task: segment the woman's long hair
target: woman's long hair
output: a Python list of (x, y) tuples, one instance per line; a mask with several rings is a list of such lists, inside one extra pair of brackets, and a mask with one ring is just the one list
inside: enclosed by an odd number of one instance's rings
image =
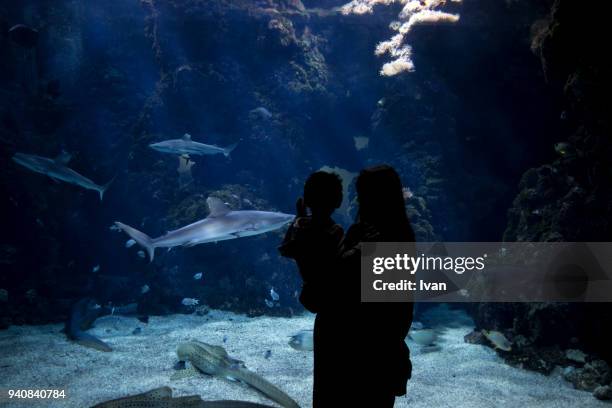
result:
[(373, 226), (381, 235), (381, 241), (411, 242), (415, 241), (414, 233), (405, 209), (405, 202), (400, 178), (397, 172), (391, 167), (387, 165), (379, 165), (362, 170), (356, 181), (357, 198), (359, 205), (358, 222)]

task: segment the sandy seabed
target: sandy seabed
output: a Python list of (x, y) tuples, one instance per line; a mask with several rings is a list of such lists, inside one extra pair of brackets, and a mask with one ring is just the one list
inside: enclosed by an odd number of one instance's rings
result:
[[(19, 402), (0, 400), (0, 407), (88, 407), (97, 403), (167, 385), (174, 389), (174, 396), (200, 394), (204, 400), (239, 399), (275, 405), (267, 399), (243, 384), (206, 376), (170, 381), (176, 359), (175, 349), (180, 342), (191, 339), (223, 345), (231, 356), (243, 360), (249, 368), (283, 389), (303, 407), (311, 407), (312, 367), (312, 352), (293, 350), (288, 344), (288, 337), (303, 329), (312, 329), (313, 317), (309, 315), (290, 318), (248, 317), (227, 312), (211, 311), (207, 316), (177, 315), (151, 318), (147, 325), (133, 318), (109, 316), (96, 320), (96, 327), (88, 331), (113, 346), (114, 352), (103, 353), (70, 342), (60, 331), (63, 325), (15, 326), (0, 332), (0, 390), (16, 388), (65, 388), (68, 396), (64, 401)], [(437, 341), (440, 351), (424, 352), (420, 346), (410, 342), (414, 369), (407, 396), (396, 399), (395, 407), (447, 407), (451, 408), (528, 407), (608, 407), (612, 405), (598, 401), (589, 393), (574, 389), (557, 374), (546, 376), (508, 366), (490, 348), (464, 343), (463, 336), (472, 330), (468, 325), (446, 329)], [(132, 334), (136, 327), (142, 328), (140, 334)], [(267, 350), (271, 350), (270, 358), (265, 358)], [(350, 333), (347, 339), (358, 334)]]

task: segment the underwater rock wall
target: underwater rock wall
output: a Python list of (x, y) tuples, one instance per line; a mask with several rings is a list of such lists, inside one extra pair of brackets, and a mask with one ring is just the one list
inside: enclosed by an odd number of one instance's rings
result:
[[(498, 240), (506, 224), (505, 213), (523, 171), (556, 154), (551, 148), (559, 121), (555, 93), (546, 88), (547, 73), (530, 50), (530, 26), (546, 16), (548, 2), (465, 0), (457, 24), (417, 27), (411, 34), (417, 72), (390, 78), (379, 77), (381, 60), (374, 55), (376, 43), (389, 37), (389, 23), (398, 15), (396, 7), (381, 8), (367, 16), (341, 16), (333, 9), (344, 1), (248, 0), (104, 2), (85, 7), (78, 1), (32, 1), (0, 5), (0, 27), (22, 22), (38, 28), (42, 36), (36, 49), (25, 52), (0, 35), (0, 137), (3, 145), (0, 167), (4, 225), (15, 233), (0, 240), (0, 287), (8, 291), (8, 301), (0, 309), (0, 326), (64, 320), (71, 302), (93, 294), (101, 303), (138, 302), (142, 313), (192, 312), (195, 308), (181, 304), (181, 298), (195, 298), (205, 305), (253, 314), (289, 314), (301, 309), (294, 295), (300, 284), (293, 265), (276, 254), (282, 232), (157, 254), (152, 264), (137, 256), (138, 248), (125, 249), (126, 236), (108, 229), (117, 219), (155, 236), (208, 215), (205, 198), (215, 194), (236, 209), (260, 209), (292, 212), (306, 175), (327, 165), (354, 173), (366, 165), (388, 162), (397, 168), (410, 191), (408, 209), (418, 240)], [(71, 166), (101, 183), (116, 177), (102, 204), (94, 193), (55, 183), (15, 167), (10, 158), (17, 150), (54, 157), (62, 148), (74, 154)], [(239, 142), (231, 157), (194, 158), (188, 174), (178, 174), (178, 159), (150, 150), (149, 143), (184, 135), (223, 146)], [(280, 306), (266, 306), (272, 288), (280, 295)], [(354, 192), (350, 190), (350, 209), (354, 209)]]
[[(609, 97), (612, 86), (610, 63), (606, 55), (607, 17), (579, 2), (556, 0), (548, 17), (534, 23), (532, 49), (540, 59), (548, 86), (556, 92), (560, 101), (562, 127), (553, 147), (557, 156), (550, 162), (525, 172), (519, 186), (520, 190), (508, 213), (508, 225), (504, 235), (505, 241), (609, 241), (611, 236), (612, 204), (612, 174), (610, 170), (612, 143), (610, 138), (611, 108)], [(481, 304), (476, 307), (475, 318), (478, 328), (503, 330), (519, 344), (507, 360), (540, 371), (549, 372), (555, 365), (572, 366), (563, 373), (576, 387), (592, 391), (599, 385), (605, 386), (610, 382), (611, 372), (607, 364), (612, 362), (611, 344), (612, 310), (609, 304)], [(568, 357), (567, 350), (577, 349), (586, 353), (586, 357), (577, 362)]]

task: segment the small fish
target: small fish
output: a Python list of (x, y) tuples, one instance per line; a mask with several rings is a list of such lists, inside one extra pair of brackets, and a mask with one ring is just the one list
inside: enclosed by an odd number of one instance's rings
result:
[(264, 358), (267, 359), (269, 359), (271, 357), (272, 353), (272, 351), (268, 349), (264, 354)]
[(194, 273), (193, 278), (194, 280), (198, 280), (202, 279), (203, 274), (201, 273), (203, 272), (200, 272), (195, 274)]
[(273, 289), (275, 288), (271, 288), (270, 291), (270, 296), (273, 301), (279, 301), (279, 297), (278, 293)]
[(274, 303), (266, 298), (265, 300), (264, 298), (264, 301), (267, 307), (271, 308), (274, 307)]
[(249, 111), (249, 114), (257, 118), (267, 120), (271, 119), (273, 115), (272, 114), (268, 109), (262, 106), (256, 108)]
[(512, 351), (512, 343), (506, 338), (504, 334), (498, 331), (490, 330), (492, 331), (486, 330), (482, 330), (482, 334), (488, 339), (495, 348), (504, 351)]
[(431, 329), (423, 329), (415, 331), (411, 331), (409, 337), (417, 343), (422, 346), (430, 346), (434, 344), (437, 338), (437, 332)]
[(225, 343), (226, 343), (228, 339), (228, 336), (226, 335), (224, 335), (222, 340), (224, 344)]
[(136, 244), (136, 241), (134, 239), (130, 239), (126, 241), (125, 246), (126, 248), (130, 248), (131, 247), (135, 244)]
[(133, 335), (137, 335), (141, 333), (142, 331), (143, 330), (139, 327), (136, 327), (132, 332)]
[(141, 294), (145, 294), (150, 291), (150, 287), (146, 284), (141, 287)]
[(199, 304), (199, 300), (198, 299), (190, 298), (185, 298), (180, 302), (185, 306), (194, 306)]
[(369, 144), (369, 138), (367, 137), (362, 136), (358, 136), (353, 138), (355, 147), (356, 150), (359, 151), (367, 148)]
[(100, 269), (100, 265), (98, 264), (99, 265), (95, 265), (92, 269), (92, 273), (97, 273)]
[(313, 331), (309, 330), (304, 330), (290, 337), (289, 344), (293, 349), (303, 351), (312, 351), (314, 348), (314, 344)]
[(248, 205), (250, 206), (254, 206), (253, 205), (252, 201), (246, 198), (242, 200), (244, 201), (243, 202)]
[(402, 192), (404, 200), (407, 200), (413, 197), (414, 195), (411, 190), (407, 187), (403, 187), (405, 188), (402, 188)]
[(143, 250), (139, 250), (137, 253), (137, 254), (139, 257), (144, 259), (146, 256), (144, 251)]

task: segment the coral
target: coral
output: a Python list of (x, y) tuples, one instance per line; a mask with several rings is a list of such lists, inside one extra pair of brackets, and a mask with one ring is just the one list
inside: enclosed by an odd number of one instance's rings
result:
[[(375, 6), (379, 4), (387, 5), (398, 2), (404, 6), (398, 16), (398, 21), (391, 22), (389, 26), (392, 30), (398, 32), (392, 38), (377, 45), (375, 53), (378, 57), (388, 53), (393, 61), (384, 64), (379, 73), (384, 76), (393, 76), (405, 71), (414, 71), (414, 64), (412, 60), (412, 49), (410, 45), (405, 44), (406, 37), (415, 25), (443, 22), (449, 22), (453, 23), (459, 21), (459, 15), (436, 10), (446, 4), (448, 0), (427, 0), (423, 1), (415, 0), (354, 0), (340, 8), (343, 14), (361, 14), (372, 13)], [(461, 0), (449, 0), (455, 3), (461, 2)]]
[[(607, 170), (612, 147), (609, 136), (610, 117), (609, 91), (610, 87), (609, 62), (605, 61), (600, 42), (605, 36), (606, 24), (601, 20), (606, 18), (570, 0), (555, 0), (548, 18), (536, 20), (532, 37), (532, 48), (540, 58), (546, 81), (559, 93), (565, 110), (560, 116), (567, 136), (565, 141), (550, 145), (550, 152), (558, 155), (555, 159), (525, 172), (519, 184), (519, 192), (508, 212), (508, 225), (503, 237), (507, 241), (564, 241), (571, 242), (608, 241), (612, 233), (612, 174)], [(609, 304), (532, 303), (528, 304), (478, 304), (474, 314), (477, 324), (484, 325), (492, 323), (510, 329), (514, 335), (523, 335), (528, 341), (527, 349), (535, 353), (555, 345), (568, 349), (581, 349), (590, 357), (597, 356), (609, 363), (612, 359), (609, 330), (611, 324)], [(604, 362), (595, 360), (580, 368), (569, 368), (565, 377), (578, 388), (591, 390), (610, 381), (608, 368), (604, 368)], [(566, 354), (550, 355), (550, 360), (544, 359), (548, 365), (580, 364), (571, 351), (569, 361)]]

